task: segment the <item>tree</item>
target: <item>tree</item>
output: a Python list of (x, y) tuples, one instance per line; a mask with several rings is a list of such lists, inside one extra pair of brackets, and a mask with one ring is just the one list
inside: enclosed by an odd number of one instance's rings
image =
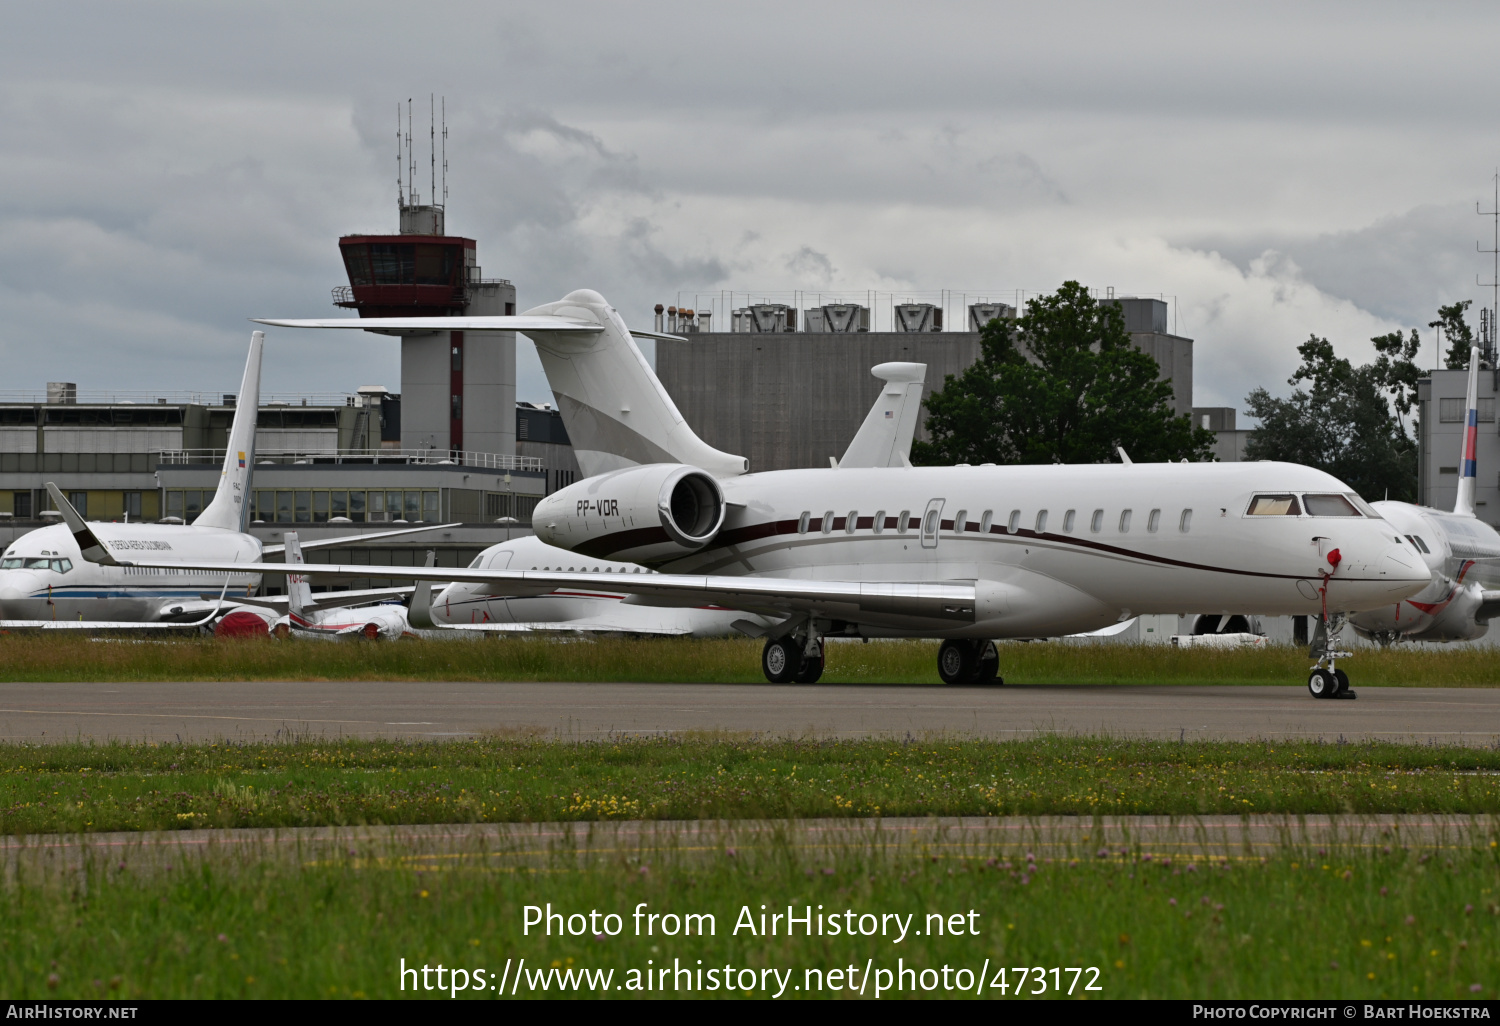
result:
[(1408, 339), (1398, 332), (1373, 339), (1379, 356), (1375, 362), (1355, 368), (1347, 359), (1337, 358), (1329, 340), (1314, 336), (1297, 348), (1303, 362), (1288, 384), (1310, 383), (1310, 391), (1297, 389), (1286, 399), (1272, 397), (1264, 388), (1253, 389), (1246, 401), (1250, 412), (1262, 422), (1246, 446), (1246, 460), (1275, 460), (1302, 464), (1322, 469), (1350, 485), (1367, 500), (1394, 499), (1415, 502), (1417, 479), (1417, 447), (1402, 418), (1414, 407), (1416, 382), (1420, 373), (1412, 361), (1421, 345), (1414, 329)]
[(1465, 300), (1446, 306), (1439, 306), (1438, 319), (1429, 323), (1429, 327), (1440, 330), (1442, 337), (1449, 339), (1449, 346), (1445, 358), (1446, 369), (1467, 369), (1473, 340), (1473, 333), (1463, 316), (1473, 300)]
[(1214, 439), (1212, 432), (1192, 427), (1191, 418), (1172, 413), (1172, 383), (1159, 380), (1156, 360), (1133, 346), (1117, 303), (1098, 303), (1079, 282), (1068, 281), (1054, 294), (1028, 301), (1026, 313), (1015, 320), (995, 319), (981, 329), (981, 358), (958, 376), (946, 375), (944, 387), (927, 398), (927, 427), (933, 440), (913, 444), (912, 460), (919, 465), (979, 464), (1100, 463), (1117, 459), (1116, 446), (1137, 461), (1209, 460)]

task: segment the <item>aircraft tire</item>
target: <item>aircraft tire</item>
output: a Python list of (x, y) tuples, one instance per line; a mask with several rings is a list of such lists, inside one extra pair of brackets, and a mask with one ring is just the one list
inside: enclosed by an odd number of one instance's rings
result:
[(804, 657), (800, 667), (794, 677), (795, 682), (801, 684), (815, 684), (821, 677), (826, 663), (822, 654), (815, 657)]
[(1308, 680), (1308, 690), (1314, 698), (1325, 699), (1331, 698), (1336, 693), (1337, 681), (1336, 677), (1327, 670), (1315, 669), (1310, 673)]
[(801, 668), (802, 658), (801, 647), (791, 638), (767, 639), (762, 655), (762, 669), (767, 680), (772, 683), (781, 684), (792, 682)]
[(943, 642), (938, 654), (938, 670), (940, 677), (945, 684), (956, 685), (972, 683), (978, 668), (978, 647), (971, 641), (950, 639)]

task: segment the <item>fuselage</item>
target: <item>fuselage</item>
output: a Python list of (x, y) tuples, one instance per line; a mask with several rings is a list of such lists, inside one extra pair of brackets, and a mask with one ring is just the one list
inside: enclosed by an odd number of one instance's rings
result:
[[(1319, 614), (1327, 600), (1328, 612), (1368, 610), (1394, 604), (1428, 586), (1431, 572), (1416, 548), (1337, 478), (1293, 463), (1230, 463), (791, 470), (719, 479), (729, 509), (722, 528), (710, 543), (697, 551), (655, 557), (651, 563), (665, 573), (747, 575), (867, 582), (992, 581), (998, 613), (948, 632), (880, 630), (869, 633), (935, 633), (943, 636), (1022, 637), (1091, 631), (1141, 613), (1214, 612), (1268, 615)], [(663, 552), (672, 539), (644, 513), (624, 518), (611, 495), (614, 472), (573, 484), (543, 500), (533, 515), (540, 538), (597, 558), (636, 559)], [(1267, 513), (1263, 496), (1297, 496), (1296, 512)]]
[[(192, 616), (192, 609), (206, 609), (202, 594), (222, 591), (228, 578), (230, 597), (250, 593), (261, 584), (258, 573), (229, 574), (131, 566), (109, 566), (85, 561), (65, 524), (43, 527), (17, 538), (0, 559), (0, 617), (17, 620), (65, 620), (152, 621)], [(90, 523), (89, 527), (117, 560), (252, 562), (261, 559), (261, 543), (251, 535), (235, 531), (183, 525)]]
[(1482, 589), (1500, 589), (1500, 534), (1490, 525), (1472, 517), (1401, 502), (1384, 501), (1373, 505), (1396, 531), (1417, 548), (1429, 573), (1429, 586), (1403, 600), (1351, 616), (1351, 623), (1364, 633), (1426, 641), (1461, 641), (1482, 637), (1490, 626), (1475, 619)]
[(733, 634), (732, 621), (746, 618), (743, 612), (715, 607), (699, 608), (667, 608), (628, 604), (625, 593), (610, 590), (608, 582), (613, 575), (649, 572), (639, 565), (585, 556), (549, 545), (530, 535), (487, 548), (470, 565), (470, 569), (551, 570), (601, 573), (598, 588), (561, 588), (542, 595), (508, 595), (498, 586), (469, 583), (450, 583), (433, 597), (432, 620), (443, 625), (524, 624), (563, 625), (572, 622), (586, 622), (592, 630), (644, 631), (692, 634), (696, 636), (720, 636)]

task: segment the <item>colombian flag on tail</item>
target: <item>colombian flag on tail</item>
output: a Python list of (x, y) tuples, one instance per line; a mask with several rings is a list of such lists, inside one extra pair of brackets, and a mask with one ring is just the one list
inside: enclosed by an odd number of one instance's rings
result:
[(238, 467), (242, 469), (246, 467), (246, 457), (244, 451), (238, 451)]

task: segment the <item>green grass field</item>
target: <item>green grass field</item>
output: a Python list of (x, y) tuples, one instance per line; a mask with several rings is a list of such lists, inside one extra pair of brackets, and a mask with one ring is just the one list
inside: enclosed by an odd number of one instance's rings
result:
[[(23, 873), (0, 886), (0, 989), (10, 998), (454, 997), (452, 976), (441, 992), (400, 988), (399, 965), (465, 970), (457, 999), (498, 998), (501, 975), (519, 996), (570, 996), (561, 974), (598, 973), (580, 993), (626, 997), (645, 987), (643, 970), (690, 970), (650, 996), (724, 997), (697, 969), (731, 970), (732, 997), (831, 995), (868, 978), (866, 997), (894, 997), (963, 996), (943, 983), (998, 999), (1077, 998), (1494, 998), (1500, 981), (1500, 865), (1484, 844), (1382, 854), (1286, 849), (1270, 859), (1171, 860), (1114, 852), (1031, 862), (1022, 851), (976, 850), (952, 857), (896, 857), (858, 846), (811, 854), (773, 840), (765, 846), (682, 858), (666, 850), (579, 866), (570, 856), (530, 871), (459, 860), (451, 870), (424, 871), (398, 859), (286, 860), (239, 851), (138, 875), (131, 852), (101, 853), (80, 870)], [(735, 928), (745, 907), (756, 918), (763, 903), (772, 911), (811, 908), (859, 925), (863, 914), (907, 916), (910, 933), (898, 943), (896, 920), (886, 936), (757, 936)], [(615, 913), (577, 936), (523, 934), (524, 907), (549, 903), (561, 914)], [(712, 914), (714, 932), (690, 936), (636, 935), (631, 912), (641, 903), (660, 915)], [(962, 936), (927, 932), (929, 914), (961, 927)], [(1025, 976), (1025, 995), (1017, 997), (1018, 967), (1066, 970)]]
[[(426, 642), (332, 644), (208, 639), (96, 640), (71, 636), (0, 634), (0, 681), (315, 680), (470, 680), (618, 682), (762, 682), (759, 642), (748, 639), (593, 639), (511, 638)], [(1001, 672), (1013, 684), (1224, 684), (1283, 685), (1304, 683), (1309, 663), (1304, 650), (1285, 646), (1221, 651), (1150, 646), (1014, 643), (1001, 645)], [(1399, 646), (1384, 650), (1361, 650), (1349, 666), (1358, 686), (1486, 687), (1500, 685), (1500, 664), (1486, 651)], [(936, 641), (898, 641), (828, 645), (825, 681), (936, 684)]]
[(8, 834), (194, 828), (585, 820), (964, 815), (1130, 815), (1442, 813), (1500, 814), (1500, 751), (1474, 748), (1373, 744), (1169, 742), (1045, 736), (1014, 741), (635, 739), (574, 743), (508, 738), (431, 742), (310, 740), (294, 743), (167, 745), (121, 743), (0, 746), (0, 830)]

